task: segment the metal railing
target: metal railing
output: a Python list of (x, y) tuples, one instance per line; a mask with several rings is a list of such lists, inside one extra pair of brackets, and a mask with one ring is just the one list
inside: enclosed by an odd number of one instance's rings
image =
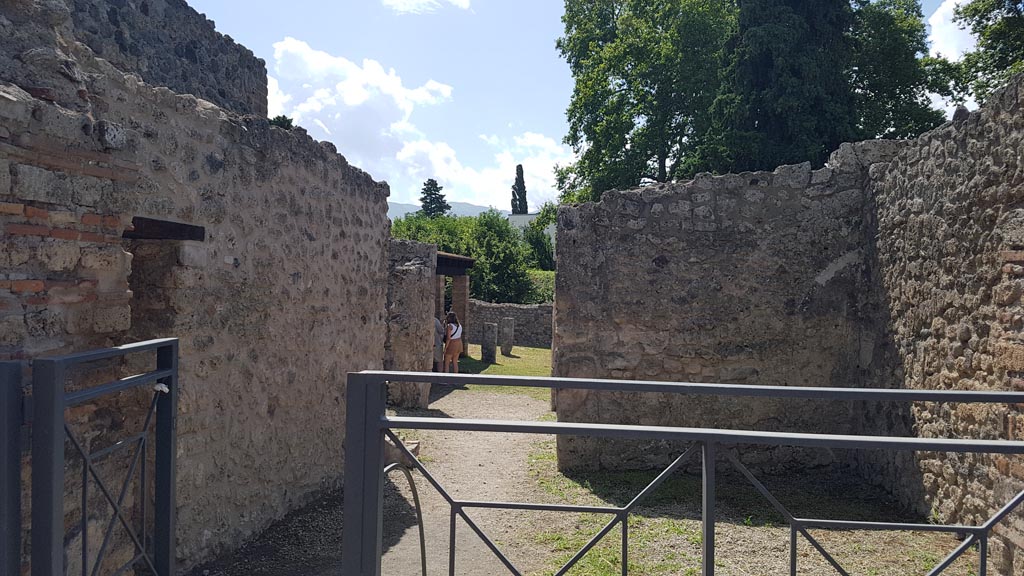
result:
[[(65, 442), (69, 441), (82, 462), (81, 483), (81, 563), (83, 576), (98, 576), (115, 527), (121, 527), (133, 542), (134, 554), (130, 561), (113, 572), (118, 574), (140, 565), (156, 576), (173, 576), (175, 572), (175, 489), (176, 427), (178, 392), (178, 339), (162, 339), (62, 356), (36, 359), (32, 363), (32, 435), (31, 558), (33, 575), (48, 576), (65, 573)], [(100, 398), (146, 385), (153, 386), (153, 393), (141, 431), (105, 448), (90, 452), (65, 419), (65, 410)], [(70, 393), (65, 391), (65, 382), (75, 367), (83, 364), (113, 360), (144, 352), (155, 352), (157, 366), (151, 371)], [(90, 557), (88, 518), (89, 486), (95, 486), (112, 512), (94, 559)], [(131, 449), (130, 464), (119, 489), (116, 493), (104, 481), (95, 466), (98, 461), (124, 449)], [(155, 437), (154, 472), (153, 535), (147, 540), (147, 471), (151, 426)], [(141, 530), (137, 531), (123, 506), (137, 469), (139, 478)]]
[(0, 575), (14, 575), (20, 573), (21, 555), (21, 429), (23, 422), (23, 399), (22, 364), (18, 362), (0, 362)]
[[(618, 525), (621, 531), (621, 574), (627, 575), (629, 550), (628, 515), (699, 450), (702, 462), (702, 576), (715, 575), (716, 463), (720, 448), (741, 445), (998, 454), (1024, 454), (1024, 442), (1016, 441), (767, 432), (721, 429), (644, 426), (564, 422), (531, 422), (386, 416), (386, 382), (394, 380), (463, 385), (467, 384), (742, 397), (763, 397), (861, 401), (1024, 404), (1024, 393), (1014, 392), (791, 387), (554, 378), (485, 376), (478, 375), (367, 371), (348, 375), (342, 573), (348, 576), (379, 576), (381, 572), (383, 464), (385, 439), (392, 440), (450, 506), (449, 575), (456, 574), (455, 526), (460, 517), (514, 576), (522, 574), (466, 511), (477, 508), (604, 513), (613, 518), (555, 574), (562, 576)], [(405, 447), (392, 429), (445, 430), (579, 436), (641, 440), (672, 440), (690, 442), (690, 446), (624, 507), (587, 506), (458, 500), (453, 498), (413, 454)], [(986, 522), (978, 526), (853, 521), (799, 518), (792, 515), (729, 450), (724, 456), (790, 524), (790, 575), (797, 575), (796, 539), (802, 535), (841, 576), (849, 575), (808, 529), (913, 530), (967, 534), (963, 542), (927, 574), (939, 575), (974, 544), (979, 550), (978, 576), (987, 575), (988, 541), (994, 527), (1024, 501), (1023, 490)]]

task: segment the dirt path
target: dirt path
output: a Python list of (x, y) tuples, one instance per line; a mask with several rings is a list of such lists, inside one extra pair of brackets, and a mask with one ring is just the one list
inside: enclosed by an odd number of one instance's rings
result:
[[(532, 435), (433, 431), (407, 432), (404, 437), (421, 440), (420, 458), (437, 481), (457, 500), (528, 501), (535, 490), (528, 471), (527, 459), (533, 446), (546, 437)], [(534, 421), (549, 413), (548, 403), (529, 396), (442, 388), (431, 406), (430, 416), (461, 418), (493, 418)], [(430, 574), (447, 574), (450, 521), (450, 505), (418, 474), (416, 480), (422, 503), (427, 534), (428, 570)], [(459, 519), (457, 523), (456, 551), (457, 573), (469, 576), (491, 576), (508, 572), (469, 526)], [(516, 539), (530, 519), (515, 511), (474, 510), (467, 512), (499, 547)], [(383, 557), (384, 575), (409, 576), (420, 574), (418, 530), (411, 525)], [(531, 571), (539, 567), (543, 560), (505, 546), (505, 551), (522, 571)], [(406, 501), (411, 503), (411, 495), (399, 473), (393, 477)], [(392, 517), (386, 504), (385, 521)]]

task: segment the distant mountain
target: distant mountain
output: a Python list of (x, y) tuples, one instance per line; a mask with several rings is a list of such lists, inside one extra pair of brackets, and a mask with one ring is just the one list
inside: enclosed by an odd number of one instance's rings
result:
[[(452, 209), (450, 214), (457, 216), (475, 216), (492, 208), (462, 202), (448, 201)], [(395, 202), (388, 201), (388, 217), (393, 220), (406, 214), (420, 210), (421, 205)], [(507, 210), (502, 210), (498, 209), (497, 212), (507, 215), (511, 212)]]

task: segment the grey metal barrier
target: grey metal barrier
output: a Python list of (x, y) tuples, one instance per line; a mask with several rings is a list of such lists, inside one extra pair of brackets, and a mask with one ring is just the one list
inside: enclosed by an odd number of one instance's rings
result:
[[(82, 353), (33, 360), (32, 385), (32, 436), (31, 559), (33, 576), (51, 576), (64, 573), (64, 533), (65, 442), (69, 440), (82, 462), (82, 512), (81, 525), (82, 575), (98, 576), (114, 528), (120, 525), (134, 544), (134, 558), (114, 572), (118, 574), (140, 565), (156, 576), (173, 576), (175, 572), (175, 494), (176, 426), (178, 395), (178, 339), (160, 339)], [(65, 410), (105, 396), (152, 384), (153, 396), (141, 431), (105, 448), (90, 453), (65, 420)], [(155, 352), (157, 366), (151, 371), (69, 393), (65, 391), (65, 383), (73, 368), (83, 364), (116, 359), (143, 352)], [(90, 484), (95, 486), (113, 511), (94, 561), (89, 561), (87, 498)], [(103, 480), (94, 465), (97, 461), (123, 449), (132, 449), (128, 470), (117, 494)], [(153, 528), (151, 542), (146, 538), (147, 516), (147, 456), (151, 426), (155, 430)], [(141, 529), (138, 533), (123, 506), (137, 468), (139, 476)]]
[[(716, 462), (721, 446), (747, 445), (1000, 454), (1024, 454), (1024, 442), (1016, 441), (765, 432), (742, 430), (621, 425), (593, 423), (541, 422), (386, 416), (386, 382), (395, 380), (464, 385), (468, 384), (743, 397), (763, 397), (861, 401), (983, 403), (1024, 404), (1024, 393), (1019, 392), (793, 387), (527, 377), (483, 376), (479, 375), (368, 371), (347, 375), (347, 424), (343, 518), (342, 574), (346, 576), (377, 576), (381, 575), (383, 463), (385, 438), (391, 439), (450, 506), (449, 575), (455, 575), (455, 522), (461, 518), (514, 576), (522, 574), (470, 516), (466, 510), (479, 508), (610, 514), (611, 520), (555, 574), (563, 576), (613, 529), (621, 529), (621, 571), (627, 575), (629, 546), (628, 514), (699, 450), (702, 468), (702, 576), (715, 575)], [(689, 447), (624, 507), (562, 505), (458, 500), (452, 497), (396, 436), (391, 429), (445, 430), (560, 435), (643, 440), (672, 440), (690, 442)], [(850, 575), (807, 530), (811, 529), (912, 530), (967, 534), (963, 542), (927, 574), (939, 575), (974, 544), (979, 548), (979, 576), (987, 575), (988, 540), (994, 527), (1024, 501), (1023, 490), (986, 522), (977, 526), (876, 522), (799, 518), (792, 515), (732, 453), (725, 452), (726, 458), (790, 524), (790, 575), (797, 574), (796, 542), (800, 535), (842, 576)]]
[(23, 421), (23, 398), (22, 365), (18, 362), (0, 362), (0, 575), (15, 575), (20, 573), (21, 555), (21, 428)]

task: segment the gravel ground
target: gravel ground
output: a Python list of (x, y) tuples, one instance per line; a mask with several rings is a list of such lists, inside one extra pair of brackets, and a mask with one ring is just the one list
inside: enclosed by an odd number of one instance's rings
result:
[[(455, 499), (532, 502), (623, 503), (654, 473), (602, 474), (568, 479), (556, 471), (553, 439), (545, 436), (434, 431), (403, 432), (403, 438), (421, 440), (420, 457), (426, 467)], [(315, 576), (340, 573), (340, 494), (332, 494), (283, 519), (236, 553), (194, 570), (191, 576)], [(657, 576), (700, 574), (699, 478), (679, 474), (630, 520), (630, 574)], [(788, 574), (789, 531), (741, 477), (724, 475), (720, 482), (720, 523), (716, 529), (717, 573), (723, 576), (763, 576)], [(470, 509), (469, 514), (525, 575), (550, 574), (608, 520), (602, 516)], [(952, 536), (926, 533), (857, 532), (818, 532), (813, 534), (852, 574), (878, 576), (922, 575), (957, 545)], [(824, 517), (906, 520), (886, 496), (849, 476), (783, 477), (762, 480), (797, 514)], [(438, 387), (429, 411), (403, 413), (411, 415), (529, 420), (550, 418), (547, 401), (535, 396)], [(401, 474), (394, 474), (386, 489), (384, 575), (413, 576), (420, 574), (419, 545), (411, 494)], [(449, 505), (419, 473), (415, 475), (426, 523), (429, 574), (448, 574)], [(509, 573), (467, 525), (459, 519), (457, 526), (456, 574), (470, 576), (492, 576)], [(569, 574), (592, 576), (620, 575), (619, 532), (617, 528)], [(797, 548), (801, 575), (837, 574), (803, 538)], [(947, 574), (972, 575), (973, 552)]]

